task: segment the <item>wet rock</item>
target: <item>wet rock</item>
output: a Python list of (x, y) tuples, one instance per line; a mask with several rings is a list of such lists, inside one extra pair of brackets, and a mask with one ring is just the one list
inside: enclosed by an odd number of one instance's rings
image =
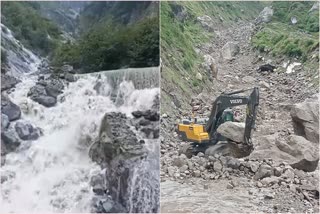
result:
[(51, 107), (55, 105), (57, 101), (56, 98), (52, 97), (53, 96), (48, 96), (44, 86), (40, 85), (34, 85), (30, 90), (27, 95), (28, 96), (34, 101), (37, 102), (42, 105), (46, 107)]
[(1, 131), (2, 131), (8, 128), (8, 127), (10, 123), (8, 116), (4, 114), (1, 114)]
[(11, 152), (15, 151), (17, 147), (19, 147), (21, 143), (14, 129), (13, 130), (12, 128), (5, 131), (1, 132), (1, 140), (5, 146), (6, 152)]
[(240, 51), (240, 49), (237, 43), (233, 42), (228, 42), (222, 47), (221, 56), (225, 59), (230, 60), (237, 55)]
[(13, 88), (16, 84), (20, 82), (18, 79), (10, 75), (1, 73), (1, 91), (3, 91)]
[(63, 93), (64, 86), (62, 81), (60, 79), (54, 78), (47, 78), (49, 79), (45, 80), (45, 86), (46, 94), (49, 96), (53, 96), (51, 97), (57, 98), (58, 95)]
[(273, 10), (271, 6), (267, 7), (265, 7), (260, 13), (258, 17), (257, 17), (255, 21), (256, 21), (257, 24), (264, 23), (262, 22), (266, 23), (270, 22), (272, 19), (273, 14)]
[(263, 178), (272, 176), (273, 175), (273, 171), (272, 167), (266, 164), (262, 164), (259, 168), (255, 175), (254, 174), (254, 179), (257, 180), (263, 179)]
[(66, 72), (65, 73), (69, 72), (73, 72), (73, 66), (69, 65), (65, 64), (67, 65), (64, 65), (60, 68), (62, 72)]
[[(104, 115), (100, 125), (99, 136), (96, 142), (91, 147), (89, 150), (89, 156), (103, 167), (106, 169), (105, 177), (108, 190), (112, 200), (116, 203), (120, 204), (125, 210), (125, 212), (129, 212), (130, 209), (133, 212), (142, 212), (144, 209), (142, 200), (146, 198), (140, 198), (139, 195), (148, 195), (152, 196), (148, 200), (150, 204), (149, 211), (157, 210), (159, 193), (159, 180), (158, 176), (154, 176), (151, 171), (147, 168), (140, 166), (147, 157), (147, 150), (143, 141), (138, 140), (136, 133), (131, 130), (130, 124), (131, 119), (127, 118), (125, 114), (112, 112)], [(132, 184), (133, 174), (139, 175), (135, 177), (136, 181)], [(147, 184), (146, 188), (142, 188), (142, 184)]]
[(295, 134), (300, 135), (304, 137), (308, 140), (315, 143), (319, 144), (319, 103), (318, 98), (316, 99), (307, 100), (301, 103), (299, 103), (293, 106), (290, 113), (293, 121), (295, 132)]
[(15, 125), (15, 129), (17, 133), (20, 138), (20, 139), (25, 140), (35, 140), (39, 138), (41, 134), (39, 129), (34, 127), (29, 123), (25, 121), (24, 122), (18, 121)]
[(244, 134), (245, 124), (236, 122), (227, 121), (219, 126), (217, 130), (217, 132), (228, 139), (232, 140), (232, 141), (240, 143), (244, 141)]
[(92, 187), (93, 192), (98, 195), (104, 195), (106, 192), (106, 188), (105, 181), (103, 175), (100, 174), (92, 176), (90, 180), (90, 184)]
[(65, 73), (64, 78), (66, 81), (71, 82), (75, 82), (77, 80), (75, 76), (73, 74), (69, 73)]
[(7, 115), (9, 121), (13, 121), (19, 119), (21, 116), (21, 111), (18, 105), (17, 105), (10, 100), (8, 96), (2, 93), (1, 96), (1, 113)]
[(135, 118), (139, 118), (143, 116), (146, 119), (152, 121), (159, 121), (160, 119), (160, 114), (156, 111), (150, 110), (146, 110), (148, 111), (136, 111), (132, 112), (132, 114)]

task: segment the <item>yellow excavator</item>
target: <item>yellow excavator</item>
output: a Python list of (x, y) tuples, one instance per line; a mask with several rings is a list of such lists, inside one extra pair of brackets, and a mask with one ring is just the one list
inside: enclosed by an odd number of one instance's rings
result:
[[(251, 138), (251, 132), (255, 125), (255, 121), (257, 112), (257, 108), (259, 104), (259, 87), (255, 87), (250, 89), (240, 90), (228, 93), (222, 93), (214, 102), (211, 111), (210, 117), (206, 120), (201, 120), (196, 118), (184, 120), (178, 124), (177, 131), (180, 138), (184, 141), (192, 142), (186, 146), (182, 149), (181, 153), (185, 153), (189, 157), (200, 152), (204, 152), (210, 147), (214, 146), (220, 141), (226, 141), (230, 140), (224, 137), (217, 132), (218, 127), (223, 123), (229, 121), (234, 121), (234, 116), (231, 108), (237, 106), (243, 105), (247, 105), (246, 111), (246, 115), (244, 137), (243, 141), (249, 153), (253, 150)], [(238, 95), (248, 91), (252, 91), (249, 96)]]

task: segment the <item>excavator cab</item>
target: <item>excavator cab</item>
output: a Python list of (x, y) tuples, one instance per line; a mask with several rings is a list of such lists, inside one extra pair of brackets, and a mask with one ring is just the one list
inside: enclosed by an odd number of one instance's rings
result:
[[(244, 144), (248, 145), (252, 151), (251, 134), (251, 130), (254, 128), (257, 111), (257, 107), (259, 103), (259, 87), (255, 87), (250, 89), (236, 91), (229, 93), (222, 93), (213, 103), (210, 116), (208, 120), (205, 124), (200, 124), (195, 121), (197, 120), (191, 120), (189, 124), (183, 123), (178, 124), (177, 131), (180, 138), (185, 141), (192, 142), (191, 145), (201, 151), (211, 145), (214, 145), (220, 141), (226, 141), (229, 140), (220, 135), (217, 131), (218, 127), (223, 123), (229, 121), (234, 121), (234, 115), (232, 109), (232, 107), (243, 105), (247, 105), (245, 127), (244, 140)], [(237, 95), (243, 93), (250, 90), (253, 92), (248, 96)]]

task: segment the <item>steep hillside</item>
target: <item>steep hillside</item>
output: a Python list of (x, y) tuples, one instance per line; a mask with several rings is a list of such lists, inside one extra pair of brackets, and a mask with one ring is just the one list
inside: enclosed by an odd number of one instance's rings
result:
[(138, 67), (159, 66), (159, 23), (157, 2), (91, 2), (84, 8), (80, 14), (79, 28), (81, 33), (79, 39), (75, 42), (61, 45), (57, 50), (54, 56), (54, 65), (60, 65), (64, 63), (68, 63), (78, 68), (82, 68), (82, 72), (89, 72), (101, 70), (108, 70), (129, 67)]
[(41, 15), (49, 19), (55, 23), (65, 32), (69, 34), (73, 37), (77, 37), (79, 33), (79, 14), (82, 9), (87, 5), (91, 3), (88, 1), (83, 2), (63, 1), (53, 1), (51, 2), (39, 2), (40, 9)]
[(56, 47), (58, 42), (61, 38), (61, 29), (51, 21), (45, 18), (40, 15), (40, 5), (36, 2), (1, 2), (1, 20), (3, 24), (13, 31), (15, 38), (28, 48), (34, 51), (38, 54), (43, 56), (47, 55)]
[(89, 3), (81, 10), (80, 17), (80, 28), (81, 32), (87, 32), (93, 28), (107, 21), (111, 21), (119, 24), (126, 25), (133, 24), (147, 17), (154, 17), (158, 16), (159, 11), (157, 2), (148, 1), (134, 2), (128, 2), (122, 3), (124, 2), (110, 1), (111, 2), (105, 1), (95, 2)]
[[(270, 22), (263, 24), (253, 38), (252, 41), (253, 46), (259, 50), (261, 54), (271, 55), (276, 58), (281, 58), (293, 61), (295, 60), (303, 63), (307, 68), (308, 72), (314, 77), (318, 75), (319, 29), (319, 11), (318, 4), (314, 2), (306, 2), (273, 2), (271, 5), (274, 12)], [(314, 80), (317, 84), (319, 83), (318, 76)]]
[[(205, 88), (207, 91), (212, 83), (206, 78), (196, 77), (198, 73), (204, 75), (204, 69), (202, 65), (205, 61), (203, 55), (199, 54), (199, 48), (204, 45), (209, 43), (212, 38), (216, 35), (218, 30), (223, 26), (227, 26), (235, 22), (254, 19), (264, 7), (265, 3), (259, 2), (204, 2), (200, 4), (196, 2), (161, 2), (161, 55), (163, 66), (161, 75), (163, 88), (162, 99), (162, 110), (171, 109), (183, 105), (190, 100), (192, 95), (200, 93)], [(183, 97), (176, 98), (176, 94), (183, 94)], [(172, 100), (175, 104), (171, 105)], [(173, 91), (179, 92), (173, 94)]]

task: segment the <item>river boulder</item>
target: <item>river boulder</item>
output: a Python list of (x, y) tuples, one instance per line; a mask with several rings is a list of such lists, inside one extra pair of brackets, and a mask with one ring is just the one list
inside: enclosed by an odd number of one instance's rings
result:
[(1, 113), (7, 115), (9, 121), (13, 121), (19, 119), (21, 116), (21, 111), (19, 107), (19, 106), (12, 102), (6, 94), (2, 93), (1, 96)]

